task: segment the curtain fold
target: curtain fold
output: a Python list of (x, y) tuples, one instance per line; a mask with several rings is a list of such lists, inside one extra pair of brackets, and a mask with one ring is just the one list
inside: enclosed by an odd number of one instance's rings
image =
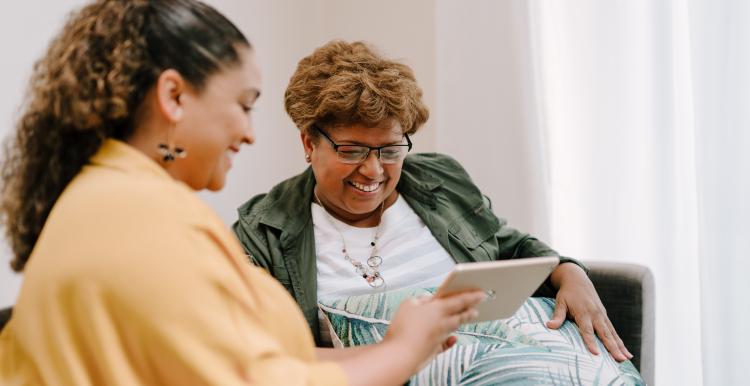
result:
[(689, 0), (693, 52), (696, 152), (701, 220), (699, 224), (702, 320), (705, 385), (735, 385), (747, 383), (746, 365), (750, 360), (750, 330), (747, 322), (750, 318), (750, 303), (746, 296), (750, 291), (750, 282), (747, 278), (750, 266), (747, 253), (750, 249), (750, 232), (746, 222), (750, 215), (750, 111), (748, 104), (750, 97), (750, 3), (742, 0), (709, 1), (704, 0)]
[[(750, 292), (750, 260), (742, 253), (750, 249), (746, 220), (750, 217), (750, 94), (750, 2), (735, 0), (565, 0), (436, 2), (438, 149), (455, 155), (474, 172), (486, 164), (477, 183), (496, 194), (495, 210), (502, 216), (508, 211), (533, 233), (540, 229), (559, 252), (580, 258), (635, 262), (650, 266), (656, 278), (656, 385), (745, 384), (743, 366), (748, 360), (750, 304), (743, 295)], [(505, 141), (513, 144), (481, 159), (477, 154), (491, 153), (492, 145)], [(481, 138), (470, 147), (464, 147), (465, 138)], [(455, 95), (458, 89), (480, 91)]]
[(535, 2), (531, 16), (538, 38), (533, 43), (541, 78), (542, 127), (548, 139), (550, 218), (553, 245), (564, 253), (591, 258), (638, 262), (652, 268), (656, 279), (656, 384), (698, 385), (702, 377), (698, 240), (698, 217), (690, 58), (690, 36), (687, 26), (687, 4), (679, 2), (630, 1), (626, 2), (603, 1), (541, 2)]

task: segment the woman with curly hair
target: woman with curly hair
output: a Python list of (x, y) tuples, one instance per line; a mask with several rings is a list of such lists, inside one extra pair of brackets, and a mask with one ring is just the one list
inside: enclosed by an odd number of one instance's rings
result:
[(195, 0), (99, 0), (74, 13), (42, 59), (36, 64), (27, 100), (14, 137), (7, 145), (2, 171), (2, 218), (14, 253), (13, 268), (26, 274), (12, 318), (0, 336), (0, 385), (398, 385), (438, 351), (454, 342), (449, 333), (476, 314), (473, 308), (482, 294), (466, 293), (451, 298), (409, 301), (403, 306), (383, 344), (336, 353), (318, 353), (300, 310), (280, 285), (261, 270), (248, 265), (238, 242), (212, 211), (195, 196), (194, 190), (221, 190), (234, 153), (254, 139), (248, 115), (260, 93), (260, 75), (251, 46), (241, 32), (215, 9)]
[[(332, 41), (322, 46), (300, 61), (285, 92), (285, 110), (300, 131), (304, 159), (311, 165), (307, 170), (278, 184), (269, 193), (256, 196), (239, 208), (239, 219), (233, 227), (249, 257), (280, 280), (302, 308), (319, 344), (325, 344), (326, 324), (332, 325), (334, 342), (355, 344), (370, 341), (380, 328), (370, 323), (387, 323), (389, 301), (436, 288), (456, 263), (460, 263), (559, 255), (538, 239), (512, 228), (492, 212), (490, 204), (459, 163), (444, 154), (410, 154), (413, 136), (429, 117), (412, 70), (404, 64), (386, 58), (364, 42)], [(556, 298), (537, 304), (543, 316), (528, 334), (530, 342), (540, 336), (575, 342), (549, 354), (543, 347), (536, 355), (556, 355), (534, 364), (486, 360), (497, 365), (480, 373), (493, 374), (494, 379), (474, 379), (480, 384), (498, 384), (515, 380), (522, 374), (530, 384), (570, 384), (569, 374), (576, 373), (582, 380), (635, 378), (640, 383), (636, 370), (627, 360), (632, 357), (615, 331), (582, 263), (560, 256), (560, 262), (539, 292)], [(459, 361), (451, 371), (441, 367), (427, 368), (422, 379), (428, 384), (446, 382), (441, 376), (449, 375), (455, 383), (465, 385), (461, 373), (470, 378), (477, 374), (464, 358), (483, 364), (476, 352), (498, 343), (490, 339), (487, 346), (456, 347), (444, 356)], [(568, 368), (566, 363), (581, 363), (582, 369), (607, 369), (599, 372)], [(476, 342), (477, 330), (465, 335), (468, 342)], [(545, 335), (551, 330), (562, 330), (566, 335)]]

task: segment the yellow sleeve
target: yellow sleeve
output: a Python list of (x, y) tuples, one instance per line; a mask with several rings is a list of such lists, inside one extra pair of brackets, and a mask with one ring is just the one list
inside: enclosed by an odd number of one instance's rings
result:
[(113, 281), (108, 309), (115, 309), (120, 323), (122, 344), (134, 372), (144, 377), (145, 384), (203, 385), (347, 385), (345, 375), (338, 364), (315, 361), (312, 337), (299, 309), (283, 288), (265, 273), (249, 265), (243, 259), (231, 256), (232, 251), (206, 229), (193, 229), (189, 238), (179, 232), (161, 233), (157, 242), (143, 242), (124, 255), (139, 256), (122, 276)]

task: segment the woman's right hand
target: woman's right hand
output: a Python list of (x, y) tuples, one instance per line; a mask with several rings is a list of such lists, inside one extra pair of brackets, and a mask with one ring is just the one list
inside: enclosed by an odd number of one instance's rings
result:
[(384, 339), (384, 341), (401, 347), (406, 355), (413, 355), (417, 361), (416, 371), (436, 355), (452, 346), (456, 340), (451, 335), (461, 324), (469, 322), (477, 317), (478, 313), (474, 307), (486, 297), (482, 291), (468, 291), (447, 296), (428, 296), (406, 300), (402, 303), (393, 319)]
[(401, 385), (439, 353), (453, 345), (456, 339), (450, 335), (462, 324), (476, 318), (478, 314), (474, 307), (486, 297), (482, 291), (472, 291), (437, 297), (427, 297), (405, 300), (400, 306), (392, 320), (382, 343), (347, 349), (346, 354), (335, 359), (342, 367), (351, 386), (370, 386)]

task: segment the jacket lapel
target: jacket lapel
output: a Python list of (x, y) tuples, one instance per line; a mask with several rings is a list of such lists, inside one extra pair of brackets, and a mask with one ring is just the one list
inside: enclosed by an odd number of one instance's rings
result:
[(448, 230), (448, 224), (438, 214), (441, 201), (447, 199), (441, 191), (444, 182), (442, 179), (432, 174), (413, 166), (410, 161), (408, 156), (404, 163), (400, 180), (397, 189), (414, 211), (428, 227), (433, 235), (446, 251), (449, 255), (453, 256), (451, 248)]

